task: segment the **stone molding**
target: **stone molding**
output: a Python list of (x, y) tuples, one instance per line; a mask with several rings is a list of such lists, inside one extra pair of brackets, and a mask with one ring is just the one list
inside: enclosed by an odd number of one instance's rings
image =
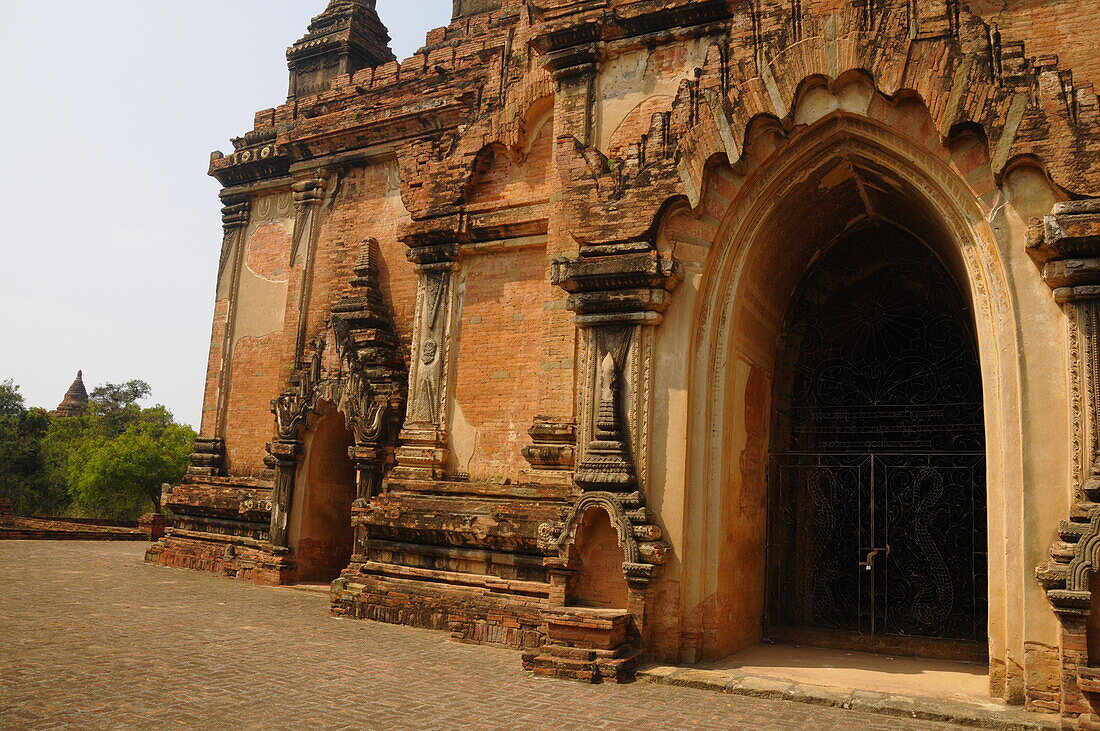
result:
[(587, 492), (574, 502), (563, 521), (542, 524), (539, 530), (539, 548), (552, 555), (543, 562), (552, 568), (566, 569), (574, 565), (577, 558), (571, 553), (583, 515), (589, 508), (598, 507), (607, 512), (616, 531), (619, 545), (624, 553), (623, 571), (630, 587), (643, 590), (655, 575), (658, 567), (666, 562), (670, 551), (669, 545), (661, 540), (663, 534), (650, 511), (645, 508), (643, 495), (637, 491), (628, 493)]

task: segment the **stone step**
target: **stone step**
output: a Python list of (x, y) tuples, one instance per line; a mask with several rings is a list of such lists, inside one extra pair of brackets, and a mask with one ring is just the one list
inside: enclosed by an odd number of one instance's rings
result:
[(843, 708), (901, 718), (911, 718), (1006, 731), (1052, 731), (1063, 728), (1058, 716), (1030, 712), (996, 703), (970, 703), (944, 698), (930, 698), (847, 688), (813, 685), (786, 679), (741, 673), (653, 665), (636, 671), (637, 681), (694, 688), (701, 690)]

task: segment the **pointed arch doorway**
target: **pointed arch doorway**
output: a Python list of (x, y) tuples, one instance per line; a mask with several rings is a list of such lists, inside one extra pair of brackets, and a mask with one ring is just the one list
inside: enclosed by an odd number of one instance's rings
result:
[(933, 250), (900, 228), (878, 221), (844, 234), (810, 264), (789, 305), (780, 339), (772, 390), (773, 424), (767, 477), (768, 491), (766, 634), (782, 641), (982, 661), (987, 656), (985, 450), (982, 379), (971, 317), (962, 291)]
[(296, 581), (300, 583), (331, 582), (349, 565), (355, 534), (351, 522), (351, 509), (356, 493), (355, 471), (347, 450), (354, 445), (354, 438), (347, 425), (345, 416), (330, 402), (320, 400), (304, 434), (304, 458), (296, 476), (289, 528), (289, 540), (296, 564)]

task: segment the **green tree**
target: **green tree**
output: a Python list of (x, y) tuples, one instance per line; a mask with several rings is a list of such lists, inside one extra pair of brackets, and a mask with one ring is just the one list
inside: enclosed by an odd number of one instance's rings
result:
[[(93, 389), (89, 396), (89, 413), (100, 418), (96, 426), (106, 434), (112, 436), (121, 435), (131, 424), (147, 419), (145, 412), (153, 409), (143, 409), (137, 402), (151, 395), (151, 389), (148, 383), (142, 380), (131, 380), (122, 384), (106, 383)], [(159, 410), (159, 415), (166, 415), (170, 423), (172, 417), (163, 406), (152, 407)]]
[(26, 412), (24, 398), (19, 391), (19, 386), (15, 385), (11, 379), (0, 382), (0, 416), (16, 416)]
[(162, 405), (142, 408), (137, 402), (150, 394), (147, 382), (135, 380), (121, 384), (107, 383), (94, 389), (89, 396), (88, 412), (84, 416), (52, 419), (43, 447), (47, 474), (51, 480), (67, 485), (74, 512), (91, 517), (118, 519), (133, 519), (148, 511), (158, 509), (161, 484), (178, 482), (186, 471), (187, 458), (196, 435), (189, 427), (176, 423), (171, 413)]
[(46, 469), (43, 443), (51, 419), (43, 409), (25, 409), (24, 399), (17, 386), (10, 380), (0, 382), (0, 499), (10, 500), (17, 515), (46, 515), (55, 514), (67, 507), (70, 501), (64, 482), (51, 479)]
[(68, 467), (69, 489), (79, 509), (106, 518), (132, 518), (150, 510), (159, 510), (161, 486), (166, 482), (178, 482), (184, 474), (195, 435), (189, 427), (173, 423), (161, 425), (147, 421), (134, 422), (121, 434), (112, 438), (93, 435), (78, 441), (79, 452), (70, 456)]

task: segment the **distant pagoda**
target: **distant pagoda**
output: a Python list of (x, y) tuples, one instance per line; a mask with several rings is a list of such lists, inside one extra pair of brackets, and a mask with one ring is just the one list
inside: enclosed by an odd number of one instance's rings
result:
[(81, 416), (86, 413), (89, 397), (82, 378), (82, 371), (78, 371), (77, 376), (65, 394), (63, 399), (56, 409), (50, 413), (54, 416), (65, 417)]

